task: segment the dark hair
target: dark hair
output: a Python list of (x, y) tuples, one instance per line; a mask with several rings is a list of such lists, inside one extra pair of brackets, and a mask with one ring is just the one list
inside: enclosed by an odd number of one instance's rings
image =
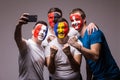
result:
[(86, 18), (86, 14), (85, 13), (82, 9), (78, 8), (76, 8), (72, 10), (69, 14), (69, 15), (74, 13), (79, 12), (81, 15), (82, 19), (85, 19)]
[(52, 12), (59, 12), (61, 15), (62, 17), (62, 13), (61, 9), (54, 7), (52, 8), (50, 8), (48, 12), (48, 14)]
[(48, 26), (46, 22), (44, 21), (38, 21), (34, 24), (36, 25), (33, 27), (34, 29), (37, 24), (42, 24), (46, 26)]
[(67, 20), (64, 18), (62, 17), (58, 19), (57, 22), (57, 23), (60, 22), (64, 22), (65, 21), (68, 25), (69, 27), (69, 24)]

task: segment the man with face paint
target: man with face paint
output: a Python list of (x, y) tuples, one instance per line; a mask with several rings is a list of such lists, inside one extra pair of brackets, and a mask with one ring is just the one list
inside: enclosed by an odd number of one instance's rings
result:
[[(74, 37), (70, 39), (69, 39), (68, 43), (77, 49), (82, 53), (86, 60), (87, 64), (86, 69), (87, 67), (87, 80), (120, 80), (120, 72), (119, 68), (116, 63), (114, 59), (108, 46), (107, 42), (103, 33), (101, 30), (96, 30), (89, 35), (86, 29), (86, 16), (83, 10), (79, 8), (77, 8), (73, 9), (70, 13), (70, 17), (71, 23), (75, 30), (76, 29), (79, 33), (80, 35), (78, 39), (81, 41), (82, 41), (83, 45), (84, 46), (82, 46), (76, 42), (76, 38)], [(93, 73), (93, 77), (92, 79), (92, 75)]]
[(23, 14), (20, 18), (15, 30), (14, 37), (19, 50), (19, 61), (18, 59), (19, 67), (19, 80), (44, 80), (43, 75), (43, 69), (45, 64), (45, 60), (44, 49), (42, 45), (41, 44), (42, 42), (45, 38), (47, 34), (48, 28), (46, 22), (42, 21), (38, 21), (35, 25), (32, 31), (32, 38), (27, 40), (22, 38), (22, 32), (21, 34), (22, 28), (23, 25), (28, 23), (28, 18), (26, 16), (30, 15), (27, 13), (23, 13)]
[[(48, 19), (49, 27), (48, 34), (45, 41), (44, 40), (45, 45), (51, 41), (56, 37), (54, 31), (54, 26), (58, 19), (62, 17), (62, 13), (61, 9), (60, 9), (56, 7), (53, 7), (49, 9), (48, 14)], [(68, 36), (71, 36), (69, 37), (74, 36), (78, 35), (78, 33), (74, 28), (70, 27), (70, 32), (69, 30)], [(87, 28), (89, 33), (91, 34), (92, 30), (93, 32), (95, 27), (97, 30), (97, 28), (94, 23), (90, 23)]]
[(56, 38), (49, 43), (49, 46), (46, 47), (45, 52), (47, 63), (47, 65), (48, 69), (52, 76), (52, 80), (82, 80), (80, 72), (81, 57), (81, 53), (76, 49), (68, 44), (67, 42), (69, 38), (68, 34), (69, 30), (69, 25), (67, 21), (63, 18), (59, 18), (57, 23), (55, 24), (54, 29), (55, 34), (57, 38)]

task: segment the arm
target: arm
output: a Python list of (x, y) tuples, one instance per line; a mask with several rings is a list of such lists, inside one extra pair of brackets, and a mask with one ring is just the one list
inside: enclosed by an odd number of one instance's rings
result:
[(72, 68), (75, 72), (80, 71), (80, 67), (81, 61), (82, 56), (79, 54), (73, 56), (71, 52), (70, 51), (70, 46), (67, 44), (65, 44), (63, 48), (63, 51), (67, 56), (70, 62), (70, 64)]
[(93, 31), (94, 33), (95, 28), (97, 31), (99, 29), (97, 25), (93, 23), (89, 23), (91, 24), (88, 24), (87, 29), (89, 36)]
[(68, 42), (70, 44), (80, 51), (86, 58), (91, 59), (95, 61), (97, 61), (99, 58), (99, 56), (101, 48), (101, 44), (100, 43), (92, 44), (90, 47), (90, 49), (88, 49), (82, 46), (78, 43), (77, 42), (74, 38), (76, 37), (71, 38)]
[(90, 69), (88, 64), (87, 63), (86, 61), (86, 66), (87, 78), (86, 80), (92, 80), (92, 73)]
[(17, 23), (16, 28), (14, 34), (14, 38), (19, 49), (19, 50), (24, 49), (26, 44), (24, 40), (23, 38), (22, 40), (22, 32), (21, 34), (22, 30), (22, 25), (27, 23), (26, 18), (24, 15), (26, 14), (23, 14), (20, 18), (18, 24)]
[(50, 55), (51, 56), (47, 57), (47, 63), (48, 69), (51, 74), (54, 74), (55, 72), (55, 68), (56, 70), (55, 65), (55, 56), (58, 50), (56, 46), (51, 46), (50, 49)]

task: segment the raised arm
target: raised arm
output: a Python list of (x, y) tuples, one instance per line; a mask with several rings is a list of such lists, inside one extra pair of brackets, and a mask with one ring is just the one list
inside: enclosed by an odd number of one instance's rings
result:
[(50, 49), (50, 55), (51, 56), (47, 57), (47, 65), (48, 69), (51, 74), (54, 74), (56, 69), (55, 64), (55, 56), (58, 50), (56, 46), (51, 46)]
[(63, 48), (63, 51), (67, 56), (70, 62), (72, 68), (75, 72), (80, 71), (81, 58), (82, 58), (80, 54), (74, 55), (73, 56), (70, 50), (70, 46), (67, 44), (65, 44)]
[(23, 13), (23, 14), (20, 18), (16, 26), (16, 28), (14, 34), (14, 38), (19, 49), (19, 50), (24, 49), (24, 48), (26, 44), (23, 38), (22, 37), (22, 26), (23, 24), (27, 24), (27, 19), (28, 21), (27, 17), (24, 16), (29, 15), (27, 13)]

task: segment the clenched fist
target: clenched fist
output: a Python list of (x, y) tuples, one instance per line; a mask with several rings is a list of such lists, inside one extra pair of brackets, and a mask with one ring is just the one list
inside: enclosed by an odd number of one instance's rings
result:
[(51, 56), (55, 56), (58, 50), (58, 48), (57, 47), (53, 45), (53, 46), (50, 47)]
[(62, 49), (64, 53), (68, 56), (71, 54), (70, 49), (70, 47), (68, 43), (67, 44), (66, 43)]

